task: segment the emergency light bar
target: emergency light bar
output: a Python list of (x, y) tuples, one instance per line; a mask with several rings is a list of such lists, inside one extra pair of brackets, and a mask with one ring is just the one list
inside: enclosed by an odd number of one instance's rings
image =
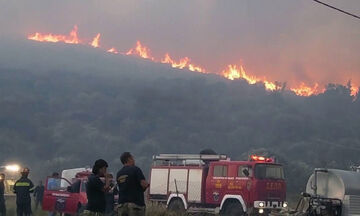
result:
[(274, 159), (272, 158), (267, 158), (263, 156), (251, 155), (250, 158), (251, 161), (255, 161), (266, 162), (274, 162)]
[(167, 161), (172, 160), (197, 160), (214, 161), (222, 160), (226, 160), (229, 158), (225, 155), (214, 155), (196, 154), (158, 154), (160, 155), (155, 155), (153, 156), (153, 160), (163, 160)]

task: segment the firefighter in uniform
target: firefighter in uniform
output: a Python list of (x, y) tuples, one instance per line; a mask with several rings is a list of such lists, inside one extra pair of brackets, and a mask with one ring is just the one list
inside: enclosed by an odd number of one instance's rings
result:
[(34, 190), (34, 186), (32, 182), (28, 177), (30, 171), (28, 168), (24, 168), (21, 173), (21, 178), (17, 181), (16, 182), (14, 186), (14, 192), (16, 195), (17, 215), (18, 216), (29, 216), (32, 214), (31, 205), (31, 199), (30, 195)]

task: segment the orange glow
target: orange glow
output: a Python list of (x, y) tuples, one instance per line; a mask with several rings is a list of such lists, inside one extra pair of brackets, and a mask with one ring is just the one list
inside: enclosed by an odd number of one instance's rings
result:
[(295, 88), (291, 88), (290, 90), (294, 92), (296, 94), (300, 96), (309, 96), (321, 93), (325, 91), (325, 89), (319, 89), (319, 84), (317, 83), (315, 83), (313, 87), (308, 86), (304, 83), (302, 82), (299, 87)]
[(188, 68), (190, 71), (194, 71), (204, 73), (206, 73), (205, 69), (198, 66), (192, 65), (194, 64), (190, 64), (189, 63)]
[(110, 53), (118, 54), (118, 51), (113, 47), (109, 49), (106, 51)]
[(154, 60), (153, 56), (152, 58), (150, 54), (150, 49), (145, 46), (142, 45), (140, 41), (137, 41), (136, 46), (135, 48), (131, 48), (126, 54), (127, 55), (135, 55), (140, 57), (146, 59)]
[(358, 95), (359, 91), (359, 87), (356, 87), (352, 86), (350, 90), (351, 90), (351, 96), (355, 96)]
[(222, 72), (223, 76), (231, 80), (240, 79), (240, 78), (244, 79), (250, 84), (254, 84), (258, 81), (256, 77), (248, 76), (242, 66), (238, 67), (237, 65), (228, 65), (228, 68)]
[(91, 46), (95, 47), (96, 48), (100, 47), (99, 46), (100, 34), (99, 32), (93, 39), (92, 43), (91, 41)]
[(271, 158), (267, 158), (262, 156), (252, 155), (250, 156), (250, 160), (255, 161), (269, 162), (273, 162), (275, 161)]
[(186, 57), (182, 59), (181, 58), (179, 62), (175, 62), (169, 55), (167, 52), (165, 55), (165, 58), (162, 60), (160, 61), (163, 63), (167, 63), (172, 65), (172, 67), (182, 69), (186, 67), (186, 66), (189, 62), (189, 58)]
[(274, 83), (266, 80), (263, 81), (263, 82), (265, 86), (266, 89), (269, 90), (274, 91), (280, 87), (278, 86)]
[[(195, 72), (207, 73), (204, 67), (201, 67), (193, 63), (189, 57), (185, 57), (178, 60), (174, 60), (169, 53), (164, 54), (164, 59), (158, 60), (153, 57), (149, 48), (145, 46), (139, 41), (137, 41), (136, 46), (124, 53), (119, 51), (113, 47), (104, 49), (104, 51), (115, 54), (132, 55), (151, 60), (152, 61), (170, 65), (174, 68), (185, 69)], [(54, 42), (52, 43), (61, 42), (71, 44), (79, 44), (90, 45), (96, 48), (100, 48), (100, 40), (101, 34), (99, 33), (90, 41), (80, 40), (78, 36), (78, 28), (76, 24), (68, 35), (44, 34), (37, 32), (28, 36), (28, 40), (33, 40), (41, 42)], [(244, 79), (250, 84), (263, 83), (266, 90), (271, 91), (275, 91), (281, 89), (280, 84), (269, 80), (264, 77), (257, 77), (245, 72), (244, 68), (240, 65), (229, 64), (222, 72), (217, 74), (222, 76), (230, 80), (240, 79)], [(312, 87), (303, 82), (302, 81), (299, 86), (291, 86), (289, 90), (300, 96), (307, 96), (316, 95), (324, 92), (325, 88), (319, 88), (319, 84), (315, 83)], [(355, 97), (359, 94), (359, 87), (353, 86), (350, 89), (351, 95)]]
[(161, 63), (168, 64), (172, 64), (170, 65), (174, 68), (177, 68), (182, 69), (187, 68), (191, 71), (201, 72), (205, 72), (205, 69), (202, 68), (193, 64), (190, 64), (190, 60), (191, 61), (188, 57), (185, 57), (181, 59), (178, 61), (173, 60), (168, 53), (166, 53), (164, 58), (161, 61)]
[(273, 82), (269, 81), (265, 79), (261, 79), (254, 76), (248, 75), (245, 71), (242, 66), (238, 67), (237, 65), (228, 65), (228, 68), (223, 71), (222, 70), (222, 75), (226, 78), (230, 79), (231, 80), (238, 79), (242, 79), (246, 80), (249, 84), (255, 84), (259, 82), (263, 82), (266, 89), (270, 91), (273, 91), (277, 89), (279, 87)]
[(79, 44), (80, 42), (80, 40), (78, 38), (78, 32), (77, 34), (78, 29), (76, 25), (75, 25), (73, 29), (69, 34), (70, 35), (61, 35), (47, 34), (43, 34), (36, 32), (35, 34), (31, 35), (28, 36), (28, 39), (43, 42), (62, 42), (70, 44)]

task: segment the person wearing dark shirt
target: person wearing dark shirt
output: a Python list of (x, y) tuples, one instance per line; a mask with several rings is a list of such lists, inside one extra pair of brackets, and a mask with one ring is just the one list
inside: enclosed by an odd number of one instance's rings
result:
[(21, 173), (21, 178), (17, 181), (16, 182), (13, 189), (15, 194), (16, 194), (17, 216), (29, 216), (32, 214), (31, 205), (31, 199), (30, 195), (34, 190), (34, 186), (32, 182), (28, 177), (30, 171), (28, 168), (24, 168), (22, 172)]
[(4, 193), (5, 193), (5, 187), (4, 183), (5, 179), (5, 174), (1, 173), (0, 176), (0, 216), (6, 216), (6, 209)]
[(42, 206), (42, 202), (44, 193), (44, 184), (43, 186), (42, 181), (39, 181), (39, 185), (35, 188), (33, 196), (34, 196), (35, 200), (35, 210), (37, 210), (40, 203), (40, 206)]
[(122, 169), (118, 171), (116, 179), (117, 179), (119, 197), (118, 204), (118, 216), (145, 216), (145, 209), (144, 192), (148, 187), (149, 185), (145, 178), (141, 169), (135, 166), (135, 160), (133, 156), (128, 152), (124, 152), (120, 157), (121, 161), (124, 165)]
[[(108, 165), (106, 161), (101, 159), (100, 159), (95, 162), (95, 163), (92, 170), (92, 174), (88, 177), (88, 181), (86, 185), (86, 190), (88, 201), (87, 207), (83, 215), (90, 216), (102, 216), (105, 212), (106, 206), (106, 202), (105, 195), (109, 190), (110, 189), (109, 176), (107, 173), (107, 169)], [(105, 177), (105, 183), (99, 178), (104, 177)]]

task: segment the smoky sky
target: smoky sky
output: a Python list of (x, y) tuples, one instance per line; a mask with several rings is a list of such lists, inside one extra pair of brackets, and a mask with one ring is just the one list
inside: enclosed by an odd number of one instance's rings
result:
[[(177, 58), (187, 56), (195, 63), (203, 66), (212, 72), (220, 72), (229, 64), (242, 64), (249, 73), (276, 81), (288, 82), (294, 84), (300, 81), (310, 84), (317, 82), (323, 85), (329, 82), (345, 83), (351, 78), (355, 84), (360, 85), (360, 21), (351, 17), (332, 10), (309, 0), (141, 0), (33, 0), (0, 0), (0, 38), (24, 38), (35, 31), (47, 33), (67, 34), (75, 24), (79, 26), (79, 37), (89, 39), (101, 32), (100, 46), (105, 47), (115, 47), (119, 50), (127, 50), (139, 40), (150, 48), (153, 55), (160, 58), (167, 52)], [(329, 3), (356, 14), (360, 14), (360, 0), (323, 0)]]

